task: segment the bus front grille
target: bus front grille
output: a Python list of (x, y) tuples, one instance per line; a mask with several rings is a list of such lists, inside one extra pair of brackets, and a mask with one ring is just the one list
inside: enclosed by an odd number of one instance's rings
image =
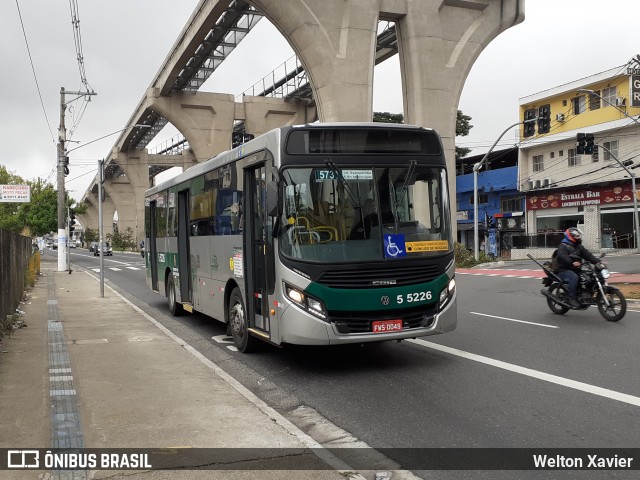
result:
[(333, 288), (355, 289), (360, 288), (370, 288), (373, 286), (389, 287), (387, 286), (403, 286), (429, 282), (435, 279), (442, 273), (437, 265), (418, 265), (391, 267), (387, 266), (383, 267), (373, 268), (361, 267), (357, 270), (333, 270), (322, 273), (315, 282)]
[(372, 323), (375, 321), (401, 319), (403, 322), (403, 331), (418, 328), (424, 328), (429, 327), (433, 324), (437, 310), (436, 304), (425, 307), (404, 311), (395, 311), (386, 313), (382, 316), (377, 312), (329, 312), (329, 322), (334, 323), (338, 332), (342, 334), (359, 333), (372, 333)]

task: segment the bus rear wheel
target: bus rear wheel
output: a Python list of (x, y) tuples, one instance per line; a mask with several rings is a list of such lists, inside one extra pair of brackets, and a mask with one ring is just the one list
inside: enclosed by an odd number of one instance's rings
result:
[(170, 273), (167, 279), (166, 294), (168, 301), (168, 306), (170, 311), (173, 316), (177, 316), (182, 315), (184, 311), (182, 305), (178, 303), (176, 297), (175, 280), (173, 274)]
[(240, 352), (247, 353), (254, 351), (257, 345), (257, 339), (252, 336), (248, 330), (248, 321), (246, 311), (241, 293), (239, 288), (235, 287), (230, 296), (228, 307), (228, 313), (229, 329), (235, 345)]

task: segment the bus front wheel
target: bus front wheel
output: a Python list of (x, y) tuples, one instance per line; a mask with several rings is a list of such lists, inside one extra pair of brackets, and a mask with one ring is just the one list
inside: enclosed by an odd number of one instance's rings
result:
[(228, 318), (231, 335), (235, 345), (240, 352), (248, 353), (256, 349), (257, 340), (251, 336), (248, 330), (248, 322), (247, 315), (241, 293), (239, 288), (235, 287), (230, 296), (228, 308)]
[(166, 286), (166, 294), (168, 301), (169, 310), (173, 316), (177, 316), (181, 315), (184, 311), (182, 305), (177, 302), (176, 297), (175, 280), (173, 274), (170, 273), (168, 276)]

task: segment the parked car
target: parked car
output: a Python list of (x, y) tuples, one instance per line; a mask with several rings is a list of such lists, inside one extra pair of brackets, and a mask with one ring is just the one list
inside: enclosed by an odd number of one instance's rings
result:
[(89, 248), (89, 252), (95, 252), (97, 250), (99, 242), (91, 242)]
[[(112, 248), (108, 242), (107, 242), (103, 244), (103, 256), (111, 256), (113, 255), (112, 250)], [(97, 244), (94, 250), (94, 256), (99, 256), (100, 254), (98, 245)]]

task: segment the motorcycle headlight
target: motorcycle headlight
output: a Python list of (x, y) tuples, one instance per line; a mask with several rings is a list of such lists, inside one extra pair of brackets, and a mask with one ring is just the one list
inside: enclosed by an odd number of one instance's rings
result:
[(604, 279), (608, 279), (611, 275), (610, 271), (607, 269), (602, 269), (600, 273)]

